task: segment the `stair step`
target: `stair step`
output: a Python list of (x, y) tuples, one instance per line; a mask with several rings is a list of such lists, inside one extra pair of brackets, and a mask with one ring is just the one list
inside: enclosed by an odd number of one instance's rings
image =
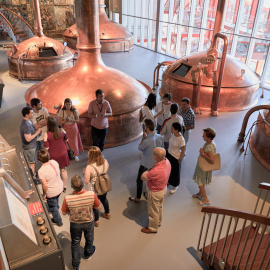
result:
[[(256, 257), (252, 270), (258, 269), (260, 263), (266, 247), (270, 239), (270, 235), (265, 235), (261, 243), (258, 251)], [(229, 255), (224, 269), (230, 269), (237, 247), (241, 231), (236, 232), (234, 237)], [(252, 243), (254, 234), (256, 229), (252, 228), (246, 245), (240, 265), (239, 269), (243, 269), (245, 263)], [(213, 265), (214, 269), (220, 269), (219, 262), (225, 238), (224, 238), (219, 241), (217, 250)], [(209, 246), (205, 247), (203, 254), (202, 259), (207, 266), (210, 267), (211, 262), (216, 244), (217, 243), (213, 243), (211, 249), (209, 258), (207, 261), (207, 255), (209, 250)], [(249, 229), (249, 227), (246, 227), (242, 236), (241, 241), (234, 264), (237, 265), (242, 252), (245, 240)], [(248, 263), (248, 267), (250, 265), (261, 234), (257, 234)], [(230, 235), (227, 240), (225, 248), (223, 254), (224, 259), (227, 254), (229, 245), (231, 237)], [(270, 254), (270, 250), (269, 249), (266, 258), (269, 258)]]

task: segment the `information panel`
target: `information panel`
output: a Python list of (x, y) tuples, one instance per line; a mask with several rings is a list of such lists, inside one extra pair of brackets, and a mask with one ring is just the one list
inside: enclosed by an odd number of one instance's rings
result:
[(36, 238), (34, 231), (29, 213), (27, 204), (25, 200), (5, 181), (4, 180), (5, 186), (5, 190), (9, 207), (11, 217), (12, 221), (13, 224), (26, 235), (36, 244), (38, 244)]

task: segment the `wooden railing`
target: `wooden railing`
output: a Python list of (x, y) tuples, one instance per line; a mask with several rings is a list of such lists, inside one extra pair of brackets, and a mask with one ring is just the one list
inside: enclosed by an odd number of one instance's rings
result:
[(0, 12), (11, 27), (12, 30), (15, 36), (16, 36), (16, 31), (21, 31), (26, 34), (27, 38), (33, 37), (34, 36), (34, 32), (32, 28), (27, 21), (26, 21), (21, 17), (11, 10), (2, 5), (0, 5)]
[[(270, 266), (270, 220), (269, 213), (270, 209), (265, 209), (268, 193), (270, 189), (270, 184), (262, 183), (258, 186), (261, 190), (255, 208), (254, 213), (240, 211), (229, 209), (214, 207), (203, 207), (202, 212), (204, 213), (197, 249), (197, 256), (209, 267), (214, 267), (214, 269), (243, 269), (247, 269), (251, 270), (256, 269), (262, 269), (267, 270)], [(263, 199), (261, 199), (261, 194), (264, 194)], [(261, 214), (266, 211), (266, 215)], [(260, 203), (262, 206), (258, 207)]]

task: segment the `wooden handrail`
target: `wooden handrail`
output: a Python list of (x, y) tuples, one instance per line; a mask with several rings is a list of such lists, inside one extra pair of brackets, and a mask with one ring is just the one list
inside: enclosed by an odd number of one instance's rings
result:
[[(0, 16), (2, 16), (4, 20), (8, 23), (14, 35), (15, 35), (14, 31), (15, 31), (14, 27), (13, 27), (7, 18), (0, 12)], [(1, 5), (0, 4), (0, 6), (1, 6)]]
[(0, 5), (0, 7), (10, 12), (24, 22), (30, 29), (34, 36), (34, 32), (32, 28), (27, 21), (26, 21), (21, 17), (11, 10), (7, 8), (2, 5)]
[(270, 190), (270, 183), (268, 183), (262, 182), (264, 183), (260, 183), (258, 187), (258, 188), (266, 190)]
[(263, 216), (261, 215), (248, 212), (240, 211), (232, 209), (218, 208), (220, 207), (205, 206), (207, 207), (203, 207), (201, 211), (205, 213), (211, 213), (225, 215), (233, 217), (235, 217), (248, 220), (265, 225), (270, 226), (270, 217)]

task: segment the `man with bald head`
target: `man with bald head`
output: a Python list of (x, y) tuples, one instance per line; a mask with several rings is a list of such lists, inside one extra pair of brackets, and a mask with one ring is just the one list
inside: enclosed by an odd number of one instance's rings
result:
[(148, 192), (147, 199), (148, 214), (149, 218), (148, 227), (140, 229), (142, 232), (149, 234), (153, 233), (157, 233), (159, 225), (161, 227), (162, 215), (162, 211), (164, 199), (167, 189), (167, 185), (171, 170), (171, 165), (169, 161), (165, 157), (166, 153), (164, 148), (156, 147), (153, 152), (154, 158), (156, 163), (152, 169), (143, 173), (141, 177), (142, 181), (147, 181), (147, 188)]

